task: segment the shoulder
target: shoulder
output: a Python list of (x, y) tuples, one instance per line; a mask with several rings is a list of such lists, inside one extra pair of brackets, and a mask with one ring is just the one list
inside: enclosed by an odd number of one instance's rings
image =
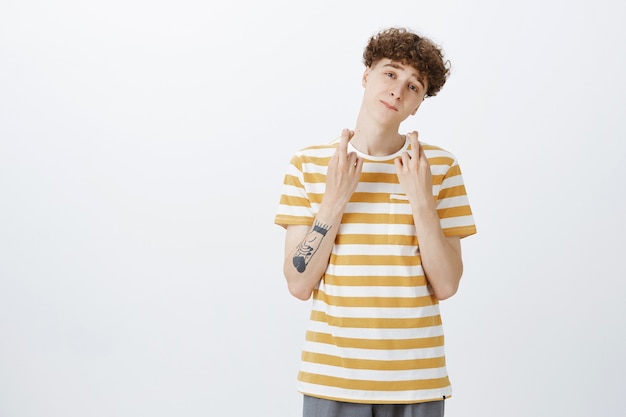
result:
[(339, 143), (339, 137), (331, 141), (326, 143), (310, 145), (300, 149), (294, 153), (291, 159), (291, 165), (301, 166), (303, 164), (313, 163), (316, 164), (327, 165), (328, 161), (334, 153)]
[(309, 145), (300, 149), (294, 155), (324, 155), (329, 152), (333, 153), (337, 147), (339, 143), (340, 138), (336, 138), (326, 143), (324, 143)]
[(426, 156), (431, 164), (452, 166), (458, 163), (456, 156), (451, 152), (439, 146), (430, 144), (428, 143), (420, 142)]

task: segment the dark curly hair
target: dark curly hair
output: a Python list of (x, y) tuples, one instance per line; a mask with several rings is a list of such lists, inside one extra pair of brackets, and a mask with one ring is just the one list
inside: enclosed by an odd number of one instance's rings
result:
[(444, 85), (450, 73), (450, 62), (444, 59), (442, 49), (428, 38), (422, 37), (404, 28), (388, 28), (371, 37), (363, 53), (363, 62), (366, 66), (370, 67), (382, 59), (387, 58), (416, 68), (427, 79), (427, 87), (426, 96), (431, 97), (436, 95)]

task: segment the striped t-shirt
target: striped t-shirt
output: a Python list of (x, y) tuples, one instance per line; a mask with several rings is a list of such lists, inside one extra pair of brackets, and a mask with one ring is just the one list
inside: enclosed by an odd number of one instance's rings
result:
[[(363, 403), (412, 403), (448, 398), (452, 393), (445, 362), (444, 339), (438, 301), (430, 290), (422, 268), (418, 243), (411, 208), (395, 173), (394, 158), (411, 147), (408, 138), (403, 148), (394, 155), (376, 157), (363, 154), (350, 145), (348, 151), (357, 152), (364, 160), (360, 181), (344, 212), (327, 269), (313, 293), (312, 309), (304, 343), (297, 389), (305, 395), (340, 401)], [(312, 225), (323, 197), (328, 163), (339, 143), (337, 139), (328, 144), (308, 147), (297, 152), (288, 165), (275, 223), (284, 227), (291, 225)], [(431, 166), (436, 207), (444, 234), (463, 237), (477, 233), (457, 160), (452, 154), (438, 147), (421, 144)]]

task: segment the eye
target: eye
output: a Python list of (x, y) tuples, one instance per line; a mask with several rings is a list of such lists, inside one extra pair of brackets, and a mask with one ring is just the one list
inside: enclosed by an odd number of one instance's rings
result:
[(411, 84), (410, 86), (409, 84), (409, 87), (412, 91), (419, 92), (419, 87), (415, 85)]
[(390, 72), (386, 72), (388, 73), (385, 73), (385, 75), (391, 78), (395, 77), (394, 76), (394, 74)]

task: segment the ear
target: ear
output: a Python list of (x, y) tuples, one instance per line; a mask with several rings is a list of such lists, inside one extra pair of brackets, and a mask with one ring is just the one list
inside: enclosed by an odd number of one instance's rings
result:
[(421, 104), (421, 103), (411, 112), (411, 116), (414, 116), (418, 110)]
[(363, 74), (362, 79), (362, 87), (366, 87), (367, 82), (367, 78), (369, 74), (370, 71), (370, 67), (366, 67), (366, 68)]

